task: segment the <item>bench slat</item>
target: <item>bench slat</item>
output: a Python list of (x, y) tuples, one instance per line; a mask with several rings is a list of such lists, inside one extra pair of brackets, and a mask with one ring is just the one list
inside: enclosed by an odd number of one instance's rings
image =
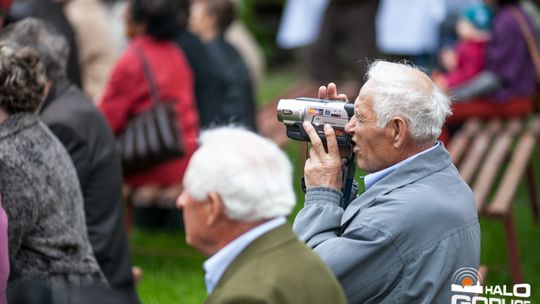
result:
[(486, 127), (481, 132), (478, 136), (475, 137), (469, 152), (465, 157), (459, 169), (460, 174), (465, 181), (470, 184), (476, 172), (478, 167), (481, 163), (481, 161), (485, 154), (492, 140), (493, 134), (497, 132), (501, 127), (501, 123), (499, 119), (495, 119), (490, 121)]
[(448, 150), (454, 164), (457, 166), (462, 157), (470, 143), (471, 139), (475, 133), (479, 130), (481, 125), (479, 119), (471, 119), (466, 122), (461, 131), (460, 131), (454, 136), (449, 144)]
[(481, 212), (485, 205), (487, 196), (489, 193), (500, 169), (504, 159), (508, 156), (511, 146), (517, 133), (521, 131), (523, 125), (517, 120), (511, 120), (506, 126), (505, 130), (502, 135), (497, 135), (493, 146), (488, 152), (488, 154), (484, 161), (479, 173), (474, 183), (473, 189), (475, 196), (477, 210)]
[(518, 145), (515, 149), (509, 164), (493, 200), (488, 209), (488, 213), (494, 216), (506, 216), (510, 210), (512, 201), (518, 186), (522, 178), (535, 146), (537, 136), (538, 132), (530, 129), (535, 127), (535, 123), (533, 120), (532, 123), (524, 134), (522, 134), (519, 140)]

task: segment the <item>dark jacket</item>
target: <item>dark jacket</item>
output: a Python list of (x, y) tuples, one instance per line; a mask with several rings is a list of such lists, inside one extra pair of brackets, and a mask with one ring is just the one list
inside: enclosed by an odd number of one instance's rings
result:
[(2, 203), (9, 219), (8, 236), (9, 234), (10, 284), (18, 280), (35, 279), (54, 286), (71, 285), (87, 285), (106, 281), (94, 256), (88, 238), (84, 215), (83, 200), (77, 181), (76, 172), (65, 149), (52, 133), (40, 122), (36, 116), (29, 113), (20, 113), (12, 115), (0, 125), (0, 189), (2, 197)]
[(183, 51), (191, 66), (194, 78), (195, 92), (196, 103), (199, 115), (199, 123), (201, 129), (210, 127), (215, 123), (219, 116), (219, 109), (221, 100), (221, 96), (218, 92), (218, 72), (215, 66), (207, 63), (211, 60), (206, 47), (197, 36), (185, 30), (177, 37), (176, 42)]
[(218, 37), (206, 44), (213, 64), (218, 72), (217, 79), (219, 101), (218, 112), (215, 120), (217, 124), (223, 124), (236, 123), (244, 126), (252, 130), (256, 130), (255, 121), (255, 99), (250, 76), (248, 68), (239, 54), (231, 45), (224, 40), (222, 36)]
[(250, 244), (238, 255), (224, 272), (215, 289), (207, 299), (206, 304), (221, 303), (259, 303), (292, 304), (337, 304), (346, 303), (345, 295), (336, 279), (330, 270), (320, 259), (316, 254), (300, 242), (289, 226), (285, 224), (274, 229), (264, 234)]
[(2, 206), (2, 198), (0, 194), (0, 303), (6, 303), (6, 290), (7, 282), (9, 275), (9, 264), (8, 241), (8, 223), (7, 216)]
[(112, 288), (124, 291), (135, 299), (137, 298), (134, 287), (134, 283), (131, 270), (131, 261), (128, 243), (124, 227), (121, 191), (122, 187), (122, 176), (120, 164), (115, 147), (115, 141), (104, 117), (88, 98), (65, 78), (55, 82), (48, 95), (40, 112), (41, 119), (60, 140), (67, 149), (76, 168), (84, 200), (84, 206), (89, 239), (99, 264)]

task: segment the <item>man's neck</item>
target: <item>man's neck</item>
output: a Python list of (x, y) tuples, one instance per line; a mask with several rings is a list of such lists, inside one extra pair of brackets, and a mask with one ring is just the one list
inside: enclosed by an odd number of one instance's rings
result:
[(243, 222), (231, 220), (220, 230), (224, 232), (221, 234), (219, 239), (209, 251), (207, 255), (210, 256), (216, 253), (242, 235), (246, 233), (256, 227), (268, 221), (269, 220), (262, 220), (251, 222)]
[(436, 142), (428, 142), (430, 143), (421, 144), (411, 143), (402, 148), (401, 152), (398, 156), (396, 160), (395, 159), (394, 164), (396, 164), (410, 157), (428, 149), (434, 146)]

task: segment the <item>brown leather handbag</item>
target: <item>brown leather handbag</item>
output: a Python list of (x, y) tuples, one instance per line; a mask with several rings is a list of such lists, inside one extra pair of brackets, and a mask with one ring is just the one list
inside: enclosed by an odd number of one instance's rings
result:
[(117, 136), (116, 143), (122, 162), (124, 175), (140, 172), (176, 158), (181, 157), (185, 154), (185, 150), (179, 127), (178, 117), (173, 107), (175, 102), (172, 100), (162, 100), (159, 94), (159, 90), (155, 81), (149, 64), (146, 58), (140, 49), (136, 48), (136, 52), (143, 66), (144, 74), (149, 86), (149, 92), (152, 105), (149, 109), (137, 114), (130, 118), (126, 126), (121, 133)]

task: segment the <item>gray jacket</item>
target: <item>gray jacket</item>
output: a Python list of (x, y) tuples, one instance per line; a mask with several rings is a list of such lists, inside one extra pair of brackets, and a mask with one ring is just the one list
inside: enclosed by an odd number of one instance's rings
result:
[(353, 201), (345, 210), (339, 205), (342, 193), (328, 188), (312, 188), (307, 191), (305, 205), (296, 218), (293, 229), (332, 269), (342, 285), (350, 303), (450, 303), (452, 278), (453, 274), (462, 267), (478, 268), (480, 252), (480, 230), (472, 191), (460, 176), (442, 144), (433, 150), (418, 156), (379, 181)]
[(10, 283), (20, 279), (36, 279), (52, 285), (87, 285), (98, 282), (106, 282), (93, 254), (88, 240), (83, 207), (83, 201), (76, 173), (70, 158), (63, 146), (33, 114), (21, 113), (10, 116), (4, 123), (0, 124), (0, 188), (3, 204), (9, 219), (8, 233), (9, 237)]

